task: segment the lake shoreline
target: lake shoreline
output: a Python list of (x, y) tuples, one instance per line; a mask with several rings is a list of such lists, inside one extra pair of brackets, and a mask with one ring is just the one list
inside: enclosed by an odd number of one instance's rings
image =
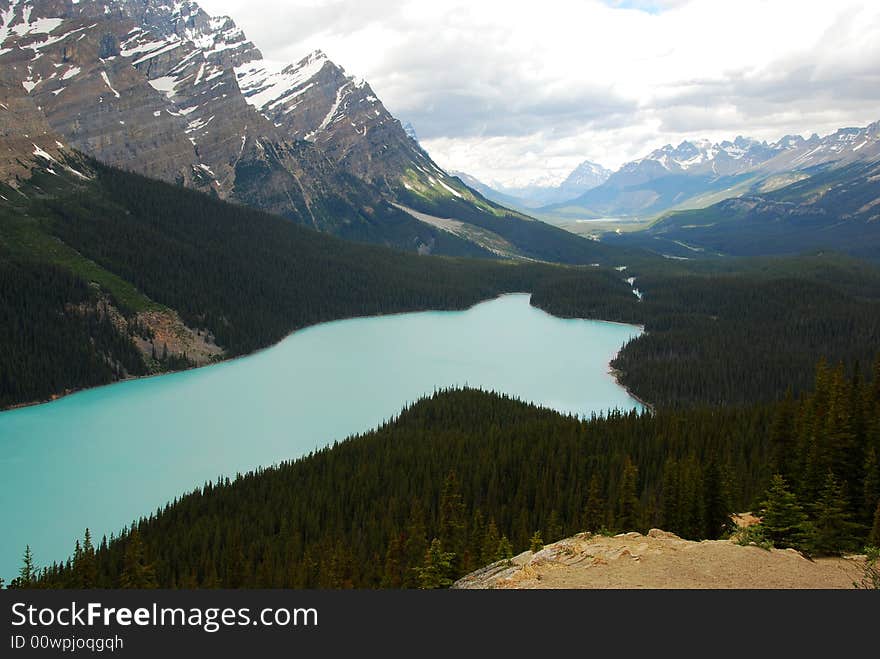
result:
[[(127, 377), (107, 383), (70, 389), (46, 399), (15, 404), (0, 409), (0, 414), (51, 404), (81, 393), (130, 382), (146, 380), (199, 370), (231, 363), (258, 355), (276, 347), (296, 334), (313, 328), (334, 323), (360, 319), (387, 317), (420, 313), (445, 312), (455, 313), (469, 311), (482, 304), (510, 296), (521, 295), (530, 295), (529, 305), (555, 318), (585, 320), (637, 328), (644, 334), (645, 326), (617, 321), (591, 318), (569, 318), (558, 316), (531, 303), (532, 292), (526, 291), (511, 291), (478, 301), (464, 308), (425, 308), (406, 311), (382, 312), (371, 314), (363, 314), (322, 321), (300, 327), (290, 331), (279, 340), (269, 345), (244, 354), (232, 356), (213, 362), (167, 372)], [(612, 368), (610, 372), (618, 385), (625, 390), (632, 398), (653, 411), (654, 407), (641, 399), (620, 382), (619, 375), (623, 372)], [(618, 352), (611, 361), (617, 357)]]
[[(11, 501), (23, 492), (28, 505), (4, 506), (0, 518), (12, 534), (0, 553), (0, 564), (12, 576), (21, 556), (13, 548), (29, 543), (37, 549), (41, 563), (68, 557), (73, 540), (88, 526), (96, 537), (114, 532), (202, 484), (292, 460), (382, 426), (412, 404), (440, 390), (470, 388), (509, 396), (562, 414), (587, 418), (644, 408), (609, 376), (609, 362), (625, 343), (639, 334), (635, 327), (599, 321), (558, 318), (530, 304), (530, 294), (512, 293), (467, 305), (473, 310), (390, 314), (320, 324), (295, 333), (271, 352), (251, 359), (226, 359), (214, 369), (188, 369), (165, 378), (143, 377), (126, 387), (94, 387), (61, 402), (0, 416), (0, 461), (7, 473), (0, 496)], [(91, 475), (85, 482), (77, 465), (87, 465)], [(40, 522), (48, 513), (56, 520), (51, 526)]]
[[(625, 390), (629, 396), (638, 402), (644, 407), (653, 413), (656, 411), (655, 407), (650, 403), (646, 401), (636, 394), (626, 385), (621, 380), (624, 373), (622, 370), (612, 367), (609, 362), (609, 372), (618, 386)], [(612, 361), (618, 356), (616, 354), (615, 357)]]

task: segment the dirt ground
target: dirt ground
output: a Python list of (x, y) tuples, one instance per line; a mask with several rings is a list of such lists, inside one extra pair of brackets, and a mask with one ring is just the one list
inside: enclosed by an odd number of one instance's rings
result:
[(683, 540), (672, 534), (653, 529), (648, 535), (629, 533), (613, 537), (581, 534), (547, 546), (538, 553), (526, 552), (512, 559), (512, 564), (500, 562), (466, 576), (455, 584), (454, 588), (564, 589), (848, 589), (861, 575), (864, 563), (863, 557), (827, 558), (810, 560), (793, 550), (767, 550), (754, 546), (741, 546), (727, 540), (695, 542)]

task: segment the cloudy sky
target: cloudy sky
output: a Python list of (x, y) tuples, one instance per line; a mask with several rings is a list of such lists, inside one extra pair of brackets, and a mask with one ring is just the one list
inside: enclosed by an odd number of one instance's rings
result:
[(740, 134), (773, 141), (786, 133), (823, 134), (845, 125), (864, 125), (880, 118), (880, 3), (872, 0), (627, 0), (198, 0), (209, 13), (231, 15), (268, 58), (294, 62), (318, 47), (350, 73), (367, 79), (393, 115), (414, 125), (422, 142), (442, 167), (467, 172), (489, 182), (517, 185), (548, 176), (561, 178), (586, 158), (613, 169), (662, 145), (692, 138), (727, 139)]

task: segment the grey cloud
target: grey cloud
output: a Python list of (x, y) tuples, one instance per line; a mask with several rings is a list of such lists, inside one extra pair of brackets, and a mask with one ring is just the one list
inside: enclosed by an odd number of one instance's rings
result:
[(552, 137), (563, 137), (587, 125), (606, 125), (611, 117), (621, 126), (636, 108), (633, 103), (597, 95), (587, 95), (574, 99), (532, 98), (525, 101), (510, 101), (503, 99), (488, 99), (472, 94), (449, 91), (425, 99), (425, 103), (404, 112), (405, 117), (419, 127), (419, 133), (427, 138), (448, 137), (469, 137), (524, 136), (541, 131)]
[[(423, 21), (407, 10), (405, 0), (333, 0), (302, 7), (279, 0), (262, 0), (260, 7), (272, 7), (271, 13), (233, 11), (234, 0), (206, 0), (205, 6), (216, 5), (232, 15), (267, 56), (293, 61), (305, 55), (305, 42), (325, 48), (335, 58), (332, 48), (314, 43), (318, 34), (337, 44), (375, 31), (382, 36), (364, 46), (370, 50), (370, 69), (362, 72), (362, 61), (336, 61), (351, 72), (366, 75), (376, 93), (399, 119), (412, 122), (423, 140), (492, 140), (493, 148), (506, 149), (505, 159), (513, 163), (526, 149), (547, 158), (584, 156), (607, 161), (639, 156), (654, 147), (705, 132), (717, 135), (779, 136), (788, 132), (820, 131), (832, 126), (880, 118), (880, 39), (872, 38), (880, 28), (877, 20), (864, 26), (857, 10), (838, 10), (816, 43), (800, 43), (786, 31), (788, 45), (775, 61), (762, 63), (761, 69), (734, 66), (711, 77), (683, 78), (667, 86), (626, 93), (590, 74), (615, 62), (591, 61), (580, 67), (553, 69), (554, 62), (534, 62), (529, 52), (518, 51), (502, 21), (474, 26), (466, 12), (443, 11), (431, 21)], [(677, 10), (688, 13), (687, 0), (610, 0), (604, 4), (654, 11)], [(664, 41), (659, 35), (654, 64), (680, 44)], [(731, 41), (719, 39), (718, 48), (749, 48), (748, 34)], [(798, 31), (796, 16), (779, 30)], [(722, 34), (721, 26), (709, 26)]]

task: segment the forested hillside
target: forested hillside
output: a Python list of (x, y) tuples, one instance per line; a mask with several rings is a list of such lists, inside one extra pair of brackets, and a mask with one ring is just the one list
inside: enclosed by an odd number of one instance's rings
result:
[(350, 439), (286, 465), (207, 485), (96, 547), (89, 537), (66, 565), (49, 568), (24, 585), (47, 587), (106, 587), (158, 585), (164, 587), (437, 587), (479, 566), (522, 551), (539, 538), (550, 542), (580, 531), (646, 530), (657, 526), (691, 539), (721, 537), (733, 511), (765, 510), (764, 539), (819, 555), (853, 550), (879, 538), (875, 515), (880, 499), (880, 360), (876, 361), (872, 380), (846, 377), (842, 368), (819, 364), (813, 393), (775, 405), (632, 413), (582, 421), (504, 397), (472, 390), (441, 392), (404, 410), (400, 416), (372, 433)]
[(769, 255), (791, 255), (820, 250), (833, 250), (875, 260), (880, 259), (880, 226), (877, 212), (879, 163), (875, 160), (835, 166), (828, 165), (800, 171), (794, 183), (776, 189), (759, 187), (705, 208), (667, 213), (644, 231), (606, 236), (609, 244), (639, 246), (666, 254), (690, 256), (713, 253), (746, 256)]
[[(423, 257), (386, 248), (346, 242), (258, 211), (91, 162), (92, 182), (36, 170), (30, 184), (19, 191), (4, 190), (0, 211), (0, 265), (34, 281), (24, 286), (7, 277), (0, 286), (0, 313), (11, 318), (0, 340), (0, 407), (47, 398), (70, 389), (109, 382), (121, 376), (142, 374), (154, 368), (132, 349), (129, 329), (102, 320), (107, 305), (137, 329), (137, 314), (147, 310), (174, 310), (199, 336), (208, 333), (231, 357), (273, 344), (292, 331), (315, 323), (347, 317), (429, 309), (462, 309), (503, 292), (530, 291), (538, 280), (565, 275), (586, 279), (597, 298), (625, 300), (630, 294), (624, 281), (610, 268), (565, 269), (546, 264), (478, 259)], [(61, 277), (64, 285), (54, 286), (40, 281)], [(178, 354), (178, 367), (189, 364), (186, 354)], [(90, 317), (95, 321), (85, 327), (80, 320)]]
[(645, 325), (645, 334), (626, 345), (613, 364), (621, 373), (621, 381), (643, 399), (661, 406), (677, 406), (698, 403), (739, 404), (780, 399), (789, 387), (798, 393), (811, 387), (815, 360), (821, 356), (853, 366), (870, 364), (880, 343), (880, 270), (862, 262), (827, 255), (784, 259), (737, 259), (688, 263), (642, 260), (632, 261), (625, 276), (633, 276), (643, 299), (612, 300), (590, 296), (590, 283), (572, 278), (541, 282), (534, 290), (532, 304), (558, 316), (606, 318)]
[(446, 195), (424, 196), (402, 188), (397, 194), (401, 201), (409, 207), (436, 217), (454, 219), (489, 231), (501, 237), (527, 257), (545, 261), (572, 264), (608, 263), (608, 258), (617, 259), (631, 257), (639, 252), (626, 247), (611, 247), (588, 239), (572, 240), (570, 232), (504, 208), (488, 200), (478, 193), (468, 190), (468, 200)]
[[(6, 279), (0, 290), (0, 312), (14, 320), (5, 326), (26, 329), (3, 334), (0, 355), (0, 406), (45, 399), (69, 390), (139, 374), (186, 367), (192, 355), (173, 353), (161, 361), (162, 344), (152, 346), (157, 354), (131, 352), (134, 335), (151, 333), (142, 321), (144, 311), (176, 312), (194, 336), (210, 336), (226, 356), (237, 356), (275, 343), (291, 331), (314, 323), (346, 317), (428, 309), (461, 309), (504, 292), (531, 291), (532, 304), (558, 316), (604, 319), (646, 325), (646, 334), (626, 346), (615, 362), (624, 383), (641, 398), (655, 405), (734, 404), (781, 399), (789, 387), (798, 393), (811, 385), (815, 361), (820, 355), (849, 364), (869, 363), (880, 340), (880, 268), (835, 256), (681, 262), (609, 247), (596, 256), (602, 267), (577, 267), (483, 259), (426, 257), (340, 240), (257, 211), (92, 163), (92, 182), (37, 172), (29, 186), (20, 192), (5, 191), (0, 210), (0, 264), (37, 279), (25, 288)], [(62, 273), (70, 280), (70, 287), (39, 284)], [(636, 299), (625, 280), (632, 277), (644, 298)], [(109, 324), (101, 320), (109, 307), (117, 321)]]
[(57, 266), (4, 260), (0, 252), (0, 384), (0, 408), (11, 403), (47, 397), (70, 388), (106, 384), (121, 376), (123, 368), (128, 374), (139, 375), (146, 373), (146, 365), (130, 338), (117, 331), (106, 314), (99, 313), (96, 291), (82, 279)]

